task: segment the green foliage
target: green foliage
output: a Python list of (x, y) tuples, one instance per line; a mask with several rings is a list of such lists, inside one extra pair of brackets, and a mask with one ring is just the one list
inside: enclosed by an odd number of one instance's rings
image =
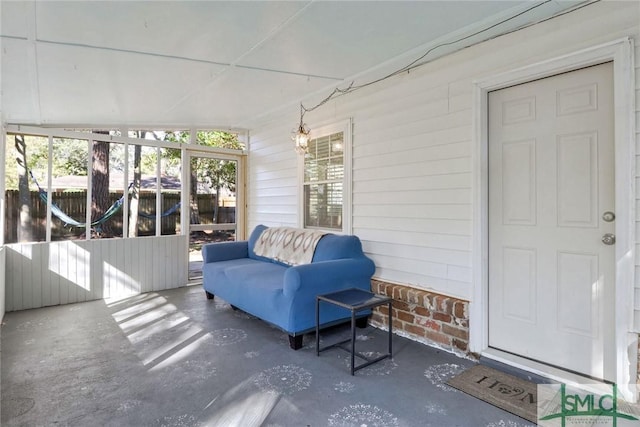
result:
[[(41, 183), (45, 180), (48, 167), (48, 138), (42, 137), (27, 136), (25, 137), (27, 166)], [(18, 172), (16, 160), (19, 155), (15, 147), (15, 135), (6, 135), (5, 181), (6, 189), (18, 189)], [(29, 184), (31, 188), (35, 188), (35, 184), (30, 180)]]
[[(54, 177), (71, 175), (76, 176), (86, 176), (89, 152), (87, 139), (54, 138), (53, 143), (52, 173)], [(216, 191), (225, 188), (235, 192), (236, 176), (236, 163), (231, 161), (203, 158), (195, 158), (192, 167), (195, 171), (199, 182), (207, 184), (211, 190)], [(43, 186), (48, 168), (48, 137), (24, 136), (27, 147), (27, 165)], [(243, 149), (242, 145), (235, 134), (222, 131), (197, 131), (196, 142), (200, 145), (212, 147), (232, 149)], [(6, 135), (6, 189), (17, 189), (18, 181), (15, 161), (17, 154), (15, 150), (13, 135)], [(173, 175), (178, 175), (181, 167), (180, 149), (160, 149), (163, 163), (163, 171)], [(140, 138), (151, 135), (154, 139), (186, 144), (189, 139), (189, 131), (148, 132), (137, 131), (134, 135)], [(157, 152), (156, 148), (142, 146), (141, 168), (144, 175), (154, 175), (156, 170)], [(110, 169), (120, 171), (124, 170), (124, 151), (120, 144), (115, 144), (110, 151)], [(133, 146), (128, 157), (133, 160)]]
[[(54, 138), (52, 165), (53, 167), (53, 176), (64, 176), (68, 175), (79, 176), (86, 176), (88, 172), (87, 168), (88, 150), (88, 143), (86, 140), (68, 139), (62, 139)], [(44, 153), (44, 160), (43, 165), (46, 171), (46, 163), (48, 151)], [(40, 164), (31, 166), (31, 161), (30, 164), (32, 170), (39, 169)]]
[[(236, 180), (236, 162), (232, 161), (197, 157), (192, 160), (191, 165), (192, 173), (195, 172), (198, 182), (202, 183), (206, 183), (209, 188), (214, 191), (218, 191), (222, 189), (227, 189), (232, 192), (235, 192)], [(196, 144), (211, 147), (239, 150), (244, 148), (235, 134), (222, 131), (198, 131), (196, 135)], [(179, 132), (168, 132), (165, 136), (165, 140), (180, 143), (186, 143), (189, 139), (189, 132), (177, 131)], [(179, 163), (180, 152), (176, 150), (163, 150), (162, 155), (169, 163), (177, 157)]]

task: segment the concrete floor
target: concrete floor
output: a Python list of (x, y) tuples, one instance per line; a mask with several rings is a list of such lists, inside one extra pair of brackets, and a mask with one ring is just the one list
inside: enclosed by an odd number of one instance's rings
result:
[[(444, 383), (448, 378), (473, 365), (472, 361), (396, 336), (394, 340), (394, 357), (349, 375), (349, 354), (339, 349), (329, 350), (316, 357), (314, 335), (305, 336), (305, 346), (299, 351), (290, 350), (286, 334), (259, 320), (233, 309), (221, 299), (207, 300), (199, 286), (134, 296), (120, 301), (100, 301), (7, 313), (1, 331), (1, 389), (2, 393), (1, 420), (3, 426), (33, 426), (50, 425), (83, 426), (406, 426), (525, 427), (531, 423), (449, 387)], [(372, 355), (386, 351), (386, 332), (369, 327), (359, 331), (358, 350)], [(323, 345), (349, 332), (343, 327), (322, 335)]]

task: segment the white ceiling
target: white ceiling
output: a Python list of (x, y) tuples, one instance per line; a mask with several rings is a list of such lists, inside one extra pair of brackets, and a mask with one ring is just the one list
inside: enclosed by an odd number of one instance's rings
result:
[(322, 98), (337, 86), (344, 87), (355, 79), (358, 84), (381, 76), (412, 61), (437, 44), (457, 40), (538, 5), (535, 9), (462, 42), (436, 49), (427, 59), (432, 59), (470, 44), (545, 18), (577, 5), (580, 1), (335, 1), (69, 1), (2, 1), (0, 5), (1, 81), (1, 111), (6, 122), (43, 125), (212, 126), (223, 128), (247, 128), (258, 119), (306, 99)]

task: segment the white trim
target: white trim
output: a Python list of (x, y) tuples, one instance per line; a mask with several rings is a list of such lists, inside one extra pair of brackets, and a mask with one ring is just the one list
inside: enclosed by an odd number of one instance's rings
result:
[[(161, 148), (157, 146), (156, 151), (156, 203), (155, 234), (157, 238), (163, 234), (161, 232), (162, 228), (162, 196), (161, 167), (162, 155)], [(126, 181), (125, 184), (126, 187)]]
[[(47, 165), (47, 176), (46, 189), (47, 193), (46, 212), (46, 239), (45, 237), (46, 242), (51, 242), (52, 234), (52, 226), (48, 225), (52, 223), (52, 203), (53, 196), (52, 192), (53, 168), (53, 162), (48, 160)], [(48, 138), (48, 153), (49, 159), (53, 159), (53, 136), (49, 135)]]
[(129, 184), (129, 171), (130, 167), (129, 160), (129, 143), (125, 142), (123, 145), (124, 155), (124, 165), (125, 165), (123, 173), (123, 192), (122, 219), (122, 238), (129, 238)]
[(188, 144), (190, 150), (209, 153), (236, 155), (246, 155), (248, 151), (234, 149), (210, 147), (196, 144), (186, 143), (167, 142), (148, 139), (133, 138), (126, 136), (106, 135), (87, 133), (76, 131), (57, 128), (50, 128), (11, 124), (6, 126), (6, 133), (15, 133), (27, 135), (42, 136), (52, 136), (61, 138), (84, 139), (90, 139), (95, 141), (125, 143), (143, 145), (151, 147), (170, 148), (174, 149)]
[[(186, 209), (181, 210), (185, 226), (180, 234), (188, 234), (192, 231), (226, 230), (235, 229), (236, 235), (236, 240), (241, 240), (244, 236), (244, 232), (238, 229), (241, 227), (245, 227), (244, 220), (240, 218), (244, 215), (238, 215), (245, 203), (245, 183), (244, 172), (246, 155), (236, 155), (205, 153), (191, 149), (190, 145), (183, 146), (183, 181), (187, 185), (183, 187), (181, 200), (182, 204)], [(224, 224), (190, 224), (190, 212), (189, 195), (191, 187), (191, 161), (193, 157), (221, 160), (236, 161), (236, 222)]]
[[(489, 91), (499, 89), (613, 60), (614, 69), (615, 126), (615, 165), (616, 232), (615, 335), (615, 359), (616, 381), (623, 396), (636, 401), (638, 392), (627, 384), (635, 383), (638, 362), (637, 357), (638, 336), (633, 330), (634, 270), (635, 252), (635, 128), (633, 40), (627, 37), (475, 81), (473, 107), (474, 156), (473, 193), (474, 197), (473, 228), (473, 276), (474, 284), (470, 309), (470, 352), (483, 353), (488, 350), (488, 173), (487, 150), (488, 139), (487, 110), (487, 96)], [(524, 360), (520, 360), (525, 367), (531, 365)]]
[(539, 376), (548, 378), (554, 381), (561, 382), (571, 386), (582, 387), (586, 384), (598, 384), (593, 379), (553, 367), (537, 362), (529, 360), (523, 361), (523, 359), (516, 356), (493, 348), (490, 348), (482, 353), (484, 357), (516, 368)]
[[(87, 154), (88, 152), (87, 161), (87, 181), (86, 204), (85, 227), (85, 239), (90, 241), (91, 237), (92, 209), (93, 187), (93, 143), (94, 139), (90, 138), (90, 133), (89, 135), (89, 139), (87, 139)], [(52, 227), (52, 223), (49, 223), (48, 228)], [(50, 165), (53, 161), (49, 161)]]
[[(0, 184), (0, 193), (3, 197), (0, 197), (0, 247), (4, 246), (5, 226), (5, 214), (6, 206), (5, 202), (6, 198), (5, 190), (6, 182), (6, 159), (6, 146), (7, 142), (6, 133), (6, 129), (2, 121), (2, 115), (0, 112), (0, 135), (1, 139), (0, 148), (0, 159), (4, 159), (0, 163)], [(4, 290), (0, 289), (0, 293)]]
[(190, 224), (189, 227), (191, 232), (196, 231), (212, 231), (210, 230), (219, 231), (226, 231), (231, 230), (236, 231), (237, 227), (237, 223), (222, 223), (220, 224)]
[[(343, 190), (342, 230), (327, 229), (329, 232), (341, 234), (352, 234), (352, 188), (353, 184), (352, 171), (353, 167), (352, 162), (352, 154), (353, 140), (352, 136), (353, 124), (352, 118), (341, 121), (315, 129), (311, 127), (311, 135), (313, 139), (324, 137), (334, 133), (343, 132), (344, 147), (343, 156), (344, 167)], [(304, 182), (304, 156), (297, 154), (298, 176), (298, 228), (304, 228), (304, 194), (303, 190)]]

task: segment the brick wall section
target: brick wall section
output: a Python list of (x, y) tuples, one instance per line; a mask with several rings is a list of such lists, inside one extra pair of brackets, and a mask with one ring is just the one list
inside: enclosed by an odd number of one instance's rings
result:
[[(393, 314), (393, 331), (402, 331), (402, 334), (420, 341), (429, 341), (447, 349), (468, 353), (469, 331), (469, 318), (468, 301), (458, 299), (402, 285), (388, 283), (377, 280), (372, 280), (372, 292), (393, 298), (392, 306)], [(383, 306), (375, 309), (371, 319), (371, 324), (380, 327), (388, 327), (388, 306)]]

